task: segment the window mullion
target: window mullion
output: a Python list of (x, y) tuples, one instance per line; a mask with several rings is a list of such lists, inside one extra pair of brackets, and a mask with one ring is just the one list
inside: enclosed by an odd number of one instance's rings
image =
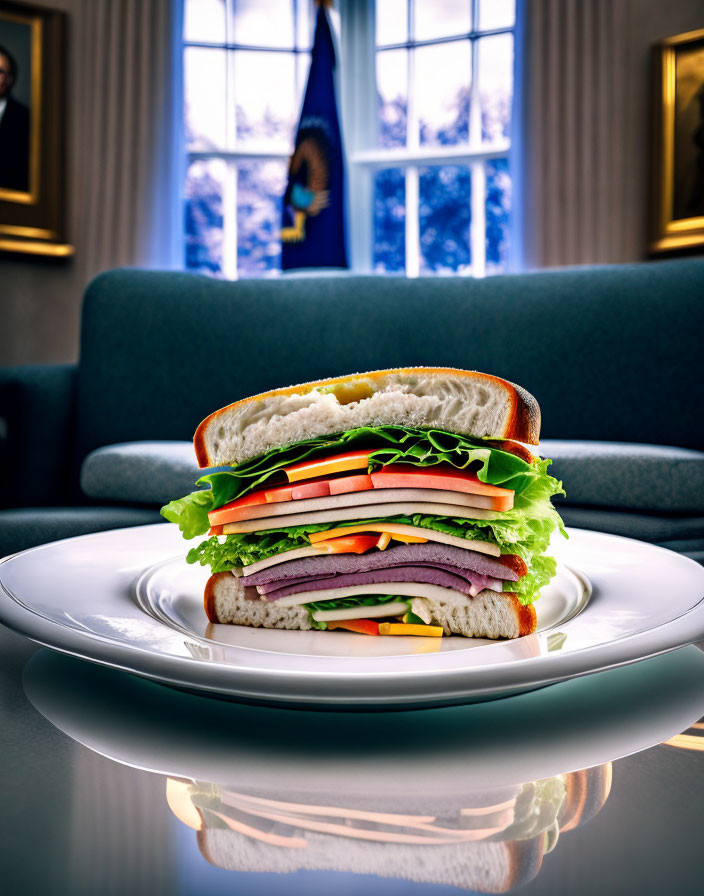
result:
[(486, 175), (484, 162), (477, 161), (472, 163), (470, 167), (471, 185), (471, 212), (470, 235), (472, 274), (476, 277), (484, 277), (486, 272)]
[(373, 211), (374, 176), (368, 167), (354, 162), (354, 154), (376, 147), (377, 137), (376, 69), (374, 0), (340, 0), (341, 31), (341, 59), (338, 68), (343, 136), (346, 143), (348, 199), (348, 230), (351, 268), (357, 272), (372, 271)]
[(419, 220), (419, 170), (417, 166), (410, 166), (406, 169), (405, 180), (406, 206), (405, 226), (406, 260), (406, 276), (412, 278), (418, 277), (420, 272), (420, 243)]
[[(226, 162), (226, 169), (223, 193), (223, 239), (222, 252), (224, 276), (229, 279), (237, 279), (237, 162), (230, 157)], [(235, 51), (225, 49), (226, 57), (226, 107), (224, 111), (226, 124), (226, 150), (235, 152), (237, 145), (237, 129), (236, 114), (237, 88), (235, 72)], [(233, 0), (227, 0), (226, 11), (226, 35), (229, 41), (234, 41), (236, 36), (235, 27), (235, 13)]]
[[(486, 270), (486, 178), (484, 162), (477, 160), (470, 164), (471, 204), (470, 243), (472, 274), (476, 277), (484, 277)], [(479, 41), (470, 41), (471, 65), (471, 77), (469, 101), (469, 147), (481, 148), (482, 143), (482, 133), (481, 106), (479, 94), (479, 78), (478, 51)], [(479, 0), (472, 0), (472, 23), (475, 30), (478, 26)]]
[[(412, 165), (406, 168), (405, 181), (406, 212), (405, 219), (405, 264), (407, 277), (418, 277), (420, 272), (419, 186), (419, 170), (417, 166)], [(420, 128), (415, 87), (415, 51), (410, 47), (407, 52), (407, 118), (406, 147), (409, 152), (417, 151), (420, 145), (419, 132)], [(410, 1), (408, 12), (409, 38), (415, 34), (414, 22), (415, 4)]]
[(237, 279), (237, 249), (238, 245), (237, 222), (237, 162), (233, 159), (227, 160), (223, 196), (223, 275), (228, 279)]

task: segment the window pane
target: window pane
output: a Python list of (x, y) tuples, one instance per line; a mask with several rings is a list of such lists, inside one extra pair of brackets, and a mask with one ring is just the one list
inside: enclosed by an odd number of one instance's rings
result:
[(292, 143), (294, 126), (298, 111), (295, 83), (295, 63), (293, 54), (240, 51), (234, 51), (236, 118), (236, 135), (239, 142), (271, 143), (288, 145)]
[(471, 0), (414, 0), (415, 7), (414, 14), (414, 37), (418, 40), (423, 40), (469, 33), (471, 26)]
[(471, 49), (469, 40), (423, 47), (415, 50), (415, 76), (416, 100), (419, 123), (419, 139), (421, 145), (454, 145), (467, 142), (469, 134), (469, 91), (471, 75)]
[(282, 207), (282, 199), (286, 184), (287, 162), (261, 162), (238, 163), (237, 196), (237, 264), (239, 277), (263, 276), (280, 270), (281, 245), (280, 238)]
[(185, 0), (184, 13), (184, 39), (188, 41), (224, 43), (226, 38), (226, 29), (225, 0)]
[(403, 170), (398, 168), (378, 170), (374, 179), (374, 234), (373, 261), (374, 271), (382, 273), (402, 273), (405, 269), (405, 178)]
[(509, 222), (511, 206), (511, 180), (509, 175), (507, 158), (486, 161), (486, 274), (502, 273), (507, 270), (509, 243)]
[(244, 44), (257, 46), (294, 47), (293, 8), (293, 0), (234, 0), (234, 41), (239, 44)]
[(296, 95), (297, 99), (296, 106), (295, 124), (297, 124), (300, 114), (304, 94), (306, 87), (311, 61), (311, 57), (309, 53), (300, 53), (296, 55), (297, 70), (296, 81)]
[(515, 19), (515, 0), (479, 0), (479, 19), (478, 28), (482, 30), (489, 30), (513, 26)]
[(376, 70), (379, 111), (379, 121), (378, 144), (383, 147), (406, 146), (408, 81), (407, 76), (408, 50), (390, 50), (377, 53)]
[(186, 144), (190, 150), (204, 150), (216, 148), (224, 148), (226, 143), (226, 55), (224, 50), (189, 47), (184, 50), (184, 81)]
[(470, 171), (467, 166), (434, 166), (419, 169), (419, 218), (420, 240), (420, 274), (468, 272), (471, 265), (470, 239), (471, 201), (471, 182)]
[(185, 265), (187, 269), (213, 275), (221, 275), (223, 266), (222, 242), (223, 214), (223, 185), (225, 176), (226, 164), (223, 160), (194, 161), (189, 165), (185, 186)]
[(296, 39), (298, 47), (304, 49), (310, 49), (312, 46), (314, 19), (311, 15), (311, 0), (295, 0), (296, 12)]
[(376, 0), (376, 42), (377, 46), (388, 44), (405, 43), (408, 39), (408, 0)]
[(482, 38), (477, 41), (478, 63), (478, 87), (482, 124), (482, 141), (492, 141), (509, 137), (513, 71), (513, 37), (510, 33)]

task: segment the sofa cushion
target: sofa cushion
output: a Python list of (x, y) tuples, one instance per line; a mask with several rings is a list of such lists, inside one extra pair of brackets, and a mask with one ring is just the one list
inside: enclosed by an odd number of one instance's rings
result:
[(145, 508), (109, 507), (54, 507), (0, 510), (0, 558), (37, 545), (70, 537), (99, 531), (153, 523), (163, 521), (157, 510)]
[(160, 505), (194, 491), (196, 480), (205, 472), (198, 467), (191, 442), (181, 441), (161, 441), (157, 442), (137, 442), (117, 444), (95, 450), (86, 457), (81, 468), (81, 486), (84, 493), (89, 497), (101, 500)]
[(663, 545), (675, 541), (689, 544), (692, 549), (698, 547), (704, 550), (704, 516), (646, 514), (594, 508), (562, 506), (560, 513), (566, 525), (578, 528), (591, 529)]
[(103, 273), (87, 289), (83, 307), (75, 450), (79, 460), (96, 447), (133, 440), (188, 439), (205, 415), (240, 398), (277, 387), (358, 371), (400, 366), (470, 367), (502, 376), (528, 389), (540, 401), (544, 436), (704, 447), (704, 415), (696, 413), (696, 401), (704, 390), (701, 335), (704, 324), (704, 259), (683, 260), (528, 273), (516, 276), (427, 278), (347, 277), (223, 281), (187, 273), (126, 270)]
[(542, 440), (539, 449), (541, 456), (552, 458), (551, 474), (562, 480), (567, 494), (565, 505), (581, 505), (662, 513), (685, 513), (704, 514), (704, 452), (688, 449), (656, 445), (591, 441)]

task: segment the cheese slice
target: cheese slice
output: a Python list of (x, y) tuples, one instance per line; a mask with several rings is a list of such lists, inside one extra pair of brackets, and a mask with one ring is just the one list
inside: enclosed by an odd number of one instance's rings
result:
[(417, 514), (423, 514), (472, 520), (492, 520), (501, 515), (494, 512), (451, 504), (413, 501), (408, 503), (396, 502), (385, 504), (373, 504), (305, 513), (293, 513), (288, 515), (247, 520), (224, 524), (222, 529), (224, 535), (264, 531), (280, 528), (367, 518), (388, 517), (400, 515), (408, 517)]
[(368, 470), (370, 451), (350, 451), (332, 457), (315, 460), (307, 460), (283, 468), (289, 483), (315, 477), (327, 476), (342, 472), (347, 472), (351, 470)]
[(390, 602), (385, 604), (369, 606), (365, 605), (356, 607), (314, 611), (312, 615), (314, 620), (318, 622), (337, 621), (364, 618), (374, 618), (399, 615), (407, 612), (408, 604), (404, 602)]
[(499, 557), (501, 553), (499, 546), (493, 543), (477, 540), (464, 539), (447, 533), (400, 523), (387, 523), (382, 521), (377, 523), (370, 523), (340, 527), (308, 534), (312, 544), (328, 539), (348, 534), (370, 532), (388, 532), (396, 539), (400, 536), (419, 536), (424, 540), (447, 544)]

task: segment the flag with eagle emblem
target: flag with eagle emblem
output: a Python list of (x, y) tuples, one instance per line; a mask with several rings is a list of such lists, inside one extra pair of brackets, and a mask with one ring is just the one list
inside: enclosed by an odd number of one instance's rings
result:
[(330, 26), (322, 2), (318, 8), (310, 69), (295, 141), (294, 152), (289, 161), (288, 182), (283, 202), (282, 241), (282, 270), (317, 267), (348, 268), (345, 229), (345, 197), (342, 141), (336, 103), (334, 79), (335, 53)]

